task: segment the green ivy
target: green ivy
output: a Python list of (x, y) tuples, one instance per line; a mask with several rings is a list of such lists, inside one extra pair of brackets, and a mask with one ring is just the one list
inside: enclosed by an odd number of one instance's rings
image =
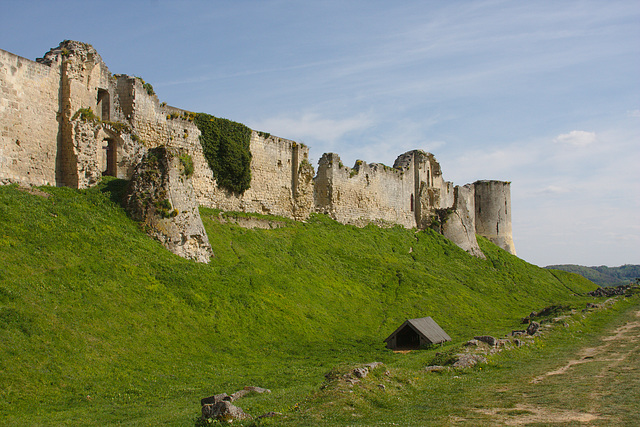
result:
[(183, 168), (183, 172), (186, 177), (190, 177), (193, 175), (194, 171), (194, 166), (192, 158), (189, 154), (183, 154), (179, 156), (179, 159), (181, 163)]
[(241, 194), (250, 187), (251, 179), (250, 165), (251, 161), (250, 143), (251, 131), (247, 126), (225, 119), (219, 118), (203, 113), (197, 113), (194, 121), (201, 133), (200, 140), (204, 154), (219, 186), (233, 192)]

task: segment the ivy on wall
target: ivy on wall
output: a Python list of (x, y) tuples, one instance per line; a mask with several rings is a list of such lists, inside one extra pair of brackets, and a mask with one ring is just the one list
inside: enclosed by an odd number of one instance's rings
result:
[(250, 187), (251, 179), (250, 165), (251, 161), (250, 143), (251, 131), (248, 127), (242, 124), (225, 119), (219, 118), (203, 113), (196, 113), (194, 121), (201, 133), (200, 140), (205, 157), (219, 186), (233, 192), (241, 194)]

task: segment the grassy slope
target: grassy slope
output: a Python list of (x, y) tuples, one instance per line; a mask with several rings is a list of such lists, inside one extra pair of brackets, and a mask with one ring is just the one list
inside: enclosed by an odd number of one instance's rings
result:
[(574, 274), (537, 268), (480, 239), (487, 261), (473, 258), (437, 234), (394, 228), (354, 228), (317, 216), (305, 223), (286, 221), (287, 227), (274, 230), (248, 230), (215, 221), (216, 211), (201, 210), (216, 257), (209, 265), (200, 265), (174, 256), (146, 236), (106, 195), (95, 189), (87, 191), (45, 188), (49, 198), (29, 194), (14, 187), (0, 187), (0, 421), (25, 425), (64, 421), (73, 424), (117, 423), (146, 425), (151, 422), (188, 425), (199, 410), (199, 398), (220, 392), (232, 392), (248, 384), (272, 388), (273, 394), (244, 399), (242, 407), (254, 416), (270, 410), (289, 411), (294, 404), (316, 390), (328, 370), (336, 365), (380, 360), (392, 365), (422, 363), (419, 359), (398, 355), (384, 349), (382, 340), (406, 318), (432, 316), (458, 343), (477, 333), (500, 333), (517, 325), (519, 319), (532, 310), (557, 302), (582, 303), (574, 294), (592, 290), (595, 285)]

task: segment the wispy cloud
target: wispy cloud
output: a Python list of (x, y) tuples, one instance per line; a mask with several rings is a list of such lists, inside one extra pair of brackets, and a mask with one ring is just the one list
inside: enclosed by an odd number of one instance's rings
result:
[(352, 117), (337, 119), (328, 118), (316, 113), (302, 113), (302, 114), (287, 116), (279, 116), (265, 119), (251, 125), (257, 129), (268, 129), (272, 132), (281, 135), (285, 135), (289, 138), (301, 140), (308, 139), (333, 142), (351, 132), (362, 130), (370, 126), (373, 122), (372, 118), (367, 114), (362, 113)]
[(554, 140), (554, 142), (562, 144), (566, 144), (578, 147), (583, 147), (591, 144), (596, 141), (596, 134), (593, 132), (575, 130), (565, 134), (561, 134), (557, 136)]

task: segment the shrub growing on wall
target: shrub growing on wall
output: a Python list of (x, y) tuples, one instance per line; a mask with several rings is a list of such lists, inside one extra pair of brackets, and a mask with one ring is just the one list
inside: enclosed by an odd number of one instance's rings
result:
[(248, 127), (242, 124), (225, 119), (219, 118), (203, 113), (197, 113), (194, 122), (201, 133), (200, 140), (204, 154), (219, 186), (231, 191), (241, 194), (250, 187), (251, 177), (250, 165), (251, 161), (250, 143), (251, 131)]

